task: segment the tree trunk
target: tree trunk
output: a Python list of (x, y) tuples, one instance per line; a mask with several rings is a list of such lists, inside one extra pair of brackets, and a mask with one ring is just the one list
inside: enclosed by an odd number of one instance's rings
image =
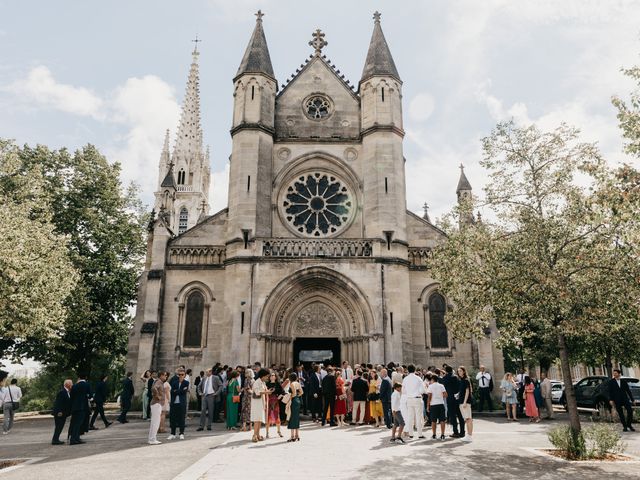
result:
[(551, 360), (547, 357), (543, 357), (539, 359), (539, 361), (540, 369), (541, 373), (545, 373), (546, 376), (548, 376), (548, 372), (550, 368), (551, 364)]
[(563, 375), (565, 390), (565, 394), (570, 425), (575, 434), (580, 433), (581, 428), (576, 399), (571, 374), (569, 359), (569, 354), (566, 339), (563, 333), (557, 333), (561, 367)]
[(605, 356), (605, 365), (606, 375), (610, 377), (612, 377), (612, 368), (613, 370), (612, 360), (610, 352), (607, 352)]

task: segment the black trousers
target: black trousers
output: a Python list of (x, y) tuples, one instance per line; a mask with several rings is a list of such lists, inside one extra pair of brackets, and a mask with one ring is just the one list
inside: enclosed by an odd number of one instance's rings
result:
[(68, 416), (65, 415), (61, 416), (55, 416), (54, 419), (55, 428), (54, 429), (54, 433), (52, 438), (52, 442), (56, 442), (60, 441), (60, 435), (62, 432), (64, 428), (66, 421), (67, 417)]
[(454, 398), (447, 397), (447, 407), (448, 421), (452, 426), (454, 434), (465, 435), (465, 422), (460, 411), (459, 406), (458, 400)]
[(321, 420), (323, 425), (325, 424), (327, 413), (330, 412), (330, 423), (333, 424), (335, 423), (334, 413), (335, 407), (335, 394), (330, 396), (323, 396), (324, 402), (323, 414)]
[(181, 404), (173, 404), (173, 402), (170, 406), (170, 421), (171, 435), (175, 435), (178, 428), (180, 434), (184, 434), (185, 426), (186, 407)]
[(478, 411), (482, 412), (485, 401), (488, 403), (489, 410), (493, 410), (493, 406), (490, 389), (487, 387), (480, 387), (479, 390), (479, 406)]
[(309, 397), (310, 401), (310, 407), (312, 418), (314, 419), (321, 416), (323, 408), (322, 403), (322, 398), (319, 394), (315, 398), (311, 393)]
[(389, 428), (392, 426), (393, 422), (392, 418), (391, 403), (389, 402), (384, 402), (383, 400), (382, 404), (384, 416), (385, 425)]
[(70, 442), (76, 442), (80, 441), (80, 435), (81, 435), (87, 412), (81, 410), (72, 412), (70, 424), (69, 428), (69, 432)]
[(93, 427), (98, 415), (100, 415), (102, 421), (104, 422), (104, 423), (106, 427), (109, 423), (105, 416), (103, 404), (99, 403), (96, 403), (90, 422), (90, 427)]
[(121, 412), (118, 418), (119, 422), (123, 423), (127, 421), (127, 414), (131, 407), (131, 399), (129, 398), (122, 398), (121, 396)]
[[(629, 402), (623, 404), (615, 403), (615, 407), (619, 417), (624, 429), (627, 429), (632, 426), (633, 413), (632, 408)], [(626, 409), (627, 415), (625, 420), (624, 412), (623, 408)]]

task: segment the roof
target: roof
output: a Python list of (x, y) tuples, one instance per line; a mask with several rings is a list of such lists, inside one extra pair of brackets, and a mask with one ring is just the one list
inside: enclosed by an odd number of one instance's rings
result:
[(459, 180), (457, 187), (456, 192), (457, 193), (461, 191), (469, 191), (473, 190), (464, 172), (464, 168), (461, 164), (460, 169), (461, 167), (461, 172)]
[(177, 189), (177, 184), (175, 180), (175, 178), (173, 174), (173, 164), (170, 164), (170, 168), (161, 184), (161, 188), (166, 187), (171, 187), (175, 189)]
[(394, 61), (383, 33), (378, 15), (375, 21), (369, 48), (362, 74), (361, 81), (362, 82), (371, 77), (376, 75), (391, 76), (399, 80), (400, 78)]
[(263, 73), (275, 79), (274, 73), (267, 44), (262, 24), (262, 20), (259, 15), (254, 30), (236, 75), (236, 78), (242, 74), (251, 73)]

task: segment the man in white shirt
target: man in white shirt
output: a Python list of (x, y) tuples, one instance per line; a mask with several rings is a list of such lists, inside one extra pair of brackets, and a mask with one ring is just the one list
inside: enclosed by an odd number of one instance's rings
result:
[(425, 392), (424, 385), (422, 379), (415, 374), (415, 366), (411, 364), (407, 369), (409, 373), (402, 382), (402, 392), (407, 396), (407, 407), (406, 430), (409, 434), (409, 438), (413, 438), (414, 425), (420, 439), (424, 438), (423, 433), (423, 403), (422, 396)]
[(13, 378), (9, 386), (3, 388), (0, 394), (0, 403), (3, 407), (4, 422), (3, 425), (3, 435), (8, 434), (13, 426), (15, 410), (14, 405), (18, 403), (22, 396), (22, 391), (17, 385), (17, 379)]
[(403, 378), (403, 369), (400, 365), (394, 370), (396, 371), (392, 372), (391, 379), (392, 383), (395, 384), (397, 383), (402, 384)]
[(344, 380), (346, 385), (348, 381), (350, 383), (353, 378), (353, 371), (349, 364), (349, 362), (343, 360), (342, 365), (342, 373), (341, 375)]
[(436, 434), (437, 424), (440, 423), (441, 429), (440, 439), (445, 440), (446, 415), (445, 412), (445, 400), (447, 396), (445, 387), (440, 383), (435, 375), (429, 377), (429, 385), (427, 389), (428, 398), (427, 405), (427, 412), (429, 412), (432, 428), (432, 439), (436, 439)]
[(211, 425), (214, 418), (214, 412), (215, 392), (213, 382), (212, 368), (206, 370), (205, 376), (201, 381), (198, 388), (202, 397), (202, 405), (200, 415), (200, 424), (196, 431), (204, 431), (205, 421), (207, 424), (207, 429), (211, 431)]
[(392, 435), (390, 441), (393, 442), (398, 441), (404, 444), (405, 442), (402, 436), (403, 429), (405, 424), (401, 411), (401, 384), (397, 383), (393, 386), (393, 392), (391, 396), (391, 407), (393, 419)]
[(485, 402), (487, 402), (489, 407), (489, 411), (493, 411), (493, 406), (491, 397), (492, 383), (492, 379), (490, 374), (485, 371), (485, 366), (480, 364), (480, 370), (476, 376), (476, 380), (478, 381), (479, 391), (479, 411), (482, 412)]

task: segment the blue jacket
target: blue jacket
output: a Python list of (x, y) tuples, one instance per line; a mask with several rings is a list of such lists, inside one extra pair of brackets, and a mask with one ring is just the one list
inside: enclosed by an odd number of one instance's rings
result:
[(171, 391), (171, 406), (175, 403), (177, 397), (179, 397), (179, 403), (186, 407), (187, 403), (187, 393), (189, 389), (189, 382), (186, 380), (180, 381), (178, 377), (174, 376), (170, 381)]
[(391, 384), (391, 379), (388, 377), (383, 378), (380, 386), (380, 400), (384, 403), (391, 403), (391, 397), (393, 388)]

